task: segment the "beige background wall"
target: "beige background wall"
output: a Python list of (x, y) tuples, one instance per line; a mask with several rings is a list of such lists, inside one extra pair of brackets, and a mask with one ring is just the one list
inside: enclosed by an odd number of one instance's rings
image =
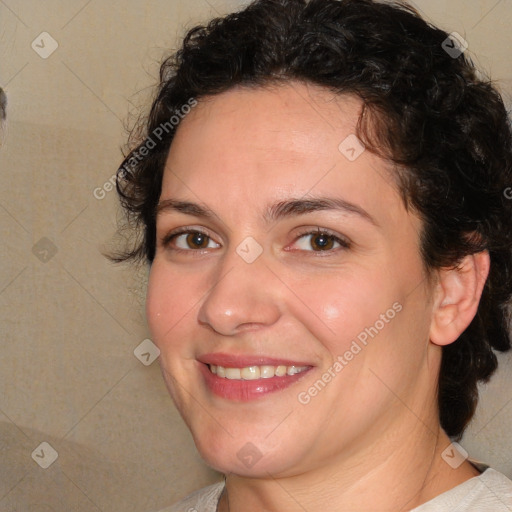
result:
[[(69, 511), (138, 512), (155, 510), (220, 477), (201, 463), (189, 436), (164, 389), (157, 362), (145, 367), (132, 352), (148, 336), (143, 313), (143, 274), (111, 265), (99, 253), (115, 231), (117, 199), (107, 185), (104, 199), (97, 199), (92, 192), (107, 183), (120, 162), (120, 147), (125, 141), (124, 125), (135, 106), (143, 104), (157, 73), (159, 60), (194, 23), (236, 8), (243, 2), (232, 0), (109, 0), (0, 0), (0, 83), (8, 95), (8, 124), (0, 151), (0, 263), (0, 326), (1, 344), (0, 381), (0, 511)], [(509, 101), (512, 96), (512, 66), (509, 53), (512, 46), (512, 3), (508, 0), (417, 0), (414, 4), (432, 20), (465, 36), (474, 58), (498, 80)], [(503, 357), (501, 373), (483, 391), (483, 400), (477, 416), (463, 443), (468, 452), (512, 476), (512, 357)], [(41, 443), (46, 441), (58, 454), (57, 460), (45, 470), (39, 465), (51, 462), (51, 449)], [(44, 59), (54, 43), (43, 32), (49, 33), (59, 47)]]

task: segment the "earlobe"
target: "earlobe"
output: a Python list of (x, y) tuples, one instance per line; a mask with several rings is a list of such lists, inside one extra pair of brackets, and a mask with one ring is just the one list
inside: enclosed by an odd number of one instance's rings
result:
[(430, 341), (437, 345), (447, 345), (454, 342), (468, 326), (476, 314), (481, 296), (490, 268), (490, 259), (488, 251), (482, 251), (465, 257), (456, 268), (439, 269), (432, 315), (430, 334)]

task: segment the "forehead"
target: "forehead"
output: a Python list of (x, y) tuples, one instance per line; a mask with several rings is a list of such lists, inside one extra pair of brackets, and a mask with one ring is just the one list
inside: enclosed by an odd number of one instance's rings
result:
[(169, 153), (163, 180), (162, 199), (175, 198), (207, 203), (211, 208), (230, 209), (233, 220), (250, 206), (255, 213), (262, 205), (293, 197), (341, 195), (345, 199), (379, 215), (397, 216), (406, 213), (394, 182), (392, 170), (385, 161), (365, 150), (355, 134), (362, 105), (360, 100), (352, 96), (338, 95), (320, 87), (298, 83), (261, 88), (239, 88), (201, 100), (180, 124)]
[[(263, 87), (238, 87), (221, 94), (201, 99), (198, 106), (182, 121), (173, 142), (173, 146), (189, 146), (193, 144), (201, 145), (202, 150), (220, 152), (219, 143), (223, 144), (223, 149), (230, 148), (225, 159), (232, 159), (234, 154), (240, 149), (247, 150), (250, 145), (251, 157), (258, 153), (262, 159), (265, 154), (273, 158), (298, 159), (305, 161), (315, 152), (319, 155), (335, 157), (339, 156), (338, 146), (344, 136), (355, 132), (362, 104), (360, 100), (352, 96), (341, 96), (314, 85), (295, 82), (289, 82)], [(243, 154), (237, 154), (238, 159), (243, 159)], [(201, 157), (197, 154), (187, 158)]]

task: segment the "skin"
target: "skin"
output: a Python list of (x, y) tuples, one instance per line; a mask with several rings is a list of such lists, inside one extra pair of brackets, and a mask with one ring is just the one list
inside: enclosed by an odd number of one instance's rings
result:
[[(152, 336), (161, 351), (161, 364), (166, 384), (205, 461), (228, 476), (218, 510), (303, 511), (385, 511), (410, 510), (479, 473), (467, 461), (454, 470), (440, 456), (450, 441), (439, 425), (435, 390), (443, 345), (453, 342), (473, 318), (490, 263), (486, 253), (467, 257), (457, 269), (438, 271), (428, 280), (419, 250), (420, 219), (403, 206), (389, 164), (367, 151), (351, 162), (337, 148), (354, 131), (362, 104), (351, 96), (336, 96), (316, 86), (292, 83), (269, 88), (239, 88), (201, 101), (179, 126), (169, 153), (162, 184), (161, 202), (172, 198), (207, 205), (216, 215), (210, 219), (164, 209), (157, 216), (157, 251), (151, 268), (147, 302), (147, 316)], [(236, 402), (211, 395), (198, 369), (197, 358), (209, 352), (262, 355), (308, 362), (313, 368), (301, 380), (284, 390), (247, 402)], [(262, 218), (267, 205), (293, 198), (308, 198), (320, 196), (340, 197), (364, 209), (373, 220), (345, 211), (325, 210), (282, 218), (267, 225)], [(320, 379), (366, 327), (373, 326), (397, 302), (402, 308), (306, 406), (296, 398)], [(319, 250), (317, 237), (301, 233), (324, 228), (351, 242), (347, 248), (332, 242), (328, 250)], [(207, 232), (205, 248), (198, 248), (185, 236), (161, 242), (174, 230), (183, 226)], [(248, 237), (254, 238), (264, 251), (253, 263), (246, 263), (235, 250)], [(236, 455), (250, 441), (262, 456), (252, 467), (247, 467)]]

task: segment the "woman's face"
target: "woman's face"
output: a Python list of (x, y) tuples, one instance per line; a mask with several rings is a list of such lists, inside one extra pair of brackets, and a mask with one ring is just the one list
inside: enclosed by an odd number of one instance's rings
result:
[(429, 349), (430, 295), (419, 251), (420, 220), (406, 210), (392, 181), (392, 171), (385, 162), (364, 149), (353, 136), (361, 105), (355, 98), (336, 96), (315, 86), (293, 83), (275, 88), (235, 89), (200, 102), (181, 123), (168, 156), (157, 218), (157, 247), (148, 285), (147, 316), (152, 336), (161, 351), (161, 363), (166, 384), (204, 459), (218, 470), (243, 475), (288, 475), (324, 465), (327, 461), (372, 451), (388, 434), (414, 422), (435, 408), (435, 382), (439, 361), (439, 353)]

